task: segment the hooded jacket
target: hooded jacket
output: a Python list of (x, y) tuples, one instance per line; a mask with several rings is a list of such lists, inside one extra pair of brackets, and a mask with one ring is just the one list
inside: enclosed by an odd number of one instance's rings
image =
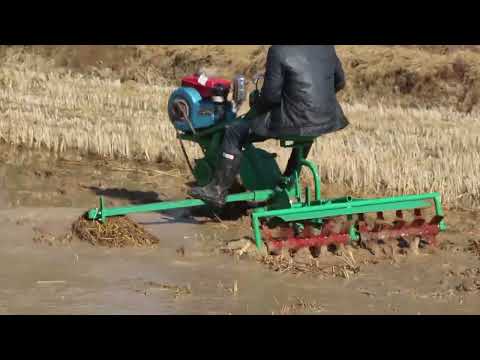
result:
[(268, 51), (265, 77), (261, 94), (255, 106), (259, 114), (270, 114), (264, 118), (270, 136), (300, 136), (315, 137), (338, 131), (347, 127), (349, 123), (337, 99), (336, 94), (345, 87), (345, 75), (340, 61), (333, 45), (274, 45)]

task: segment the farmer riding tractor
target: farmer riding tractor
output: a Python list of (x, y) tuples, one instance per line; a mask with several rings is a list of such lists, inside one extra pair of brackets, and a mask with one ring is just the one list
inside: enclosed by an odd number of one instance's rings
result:
[[(382, 246), (396, 246), (400, 239), (406, 240), (410, 248), (417, 248), (436, 244), (435, 236), (446, 229), (440, 194), (434, 193), (374, 199), (359, 199), (348, 196), (332, 199), (322, 199), (321, 194), (321, 183), (318, 167), (307, 159), (316, 137), (290, 136), (280, 136), (276, 138), (282, 147), (293, 150), (285, 173), (281, 171), (273, 154), (256, 147), (255, 142), (265, 140), (253, 134), (245, 143), (239, 171), (242, 185), (246, 192), (227, 195), (223, 203), (249, 202), (258, 204), (251, 214), (253, 237), (259, 250), (265, 247), (274, 255), (283, 249), (296, 250), (307, 247), (316, 255), (323, 253), (327, 247), (343, 247), (347, 245), (361, 245), (369, 249), (375, 249)], [(237, 115), (238, 109), (247, 99), (246, 80), (242, 75), (234, 78), (232, 102), (227, 100), (233, 83), (224, 79), (208, 78), (203, 74), (185, 77), (181, 86), (173, 92), (168, 104), (168, 111), (171, 121), (177, 132), (186, 161), (199, 187), (205, 187), (214, 182), (216, 172), (223, 155), (222, 147), (226, 130), (234, 124), (251, 122), (258, 117), (255, 105), (245, 115)], [(221, 204), (200, 199), (192, 199), (115, 208), (106, 208), (101, 197), (100, 207), (90, 210), (87, 215), (90, 220), (105, 222), (110, 217), (139, 213), (205, 206), (215, 207)], [(186, 140), (200, 145), (203, 156), (192, 163), (183, 144)], [(313, 190), (308, 186), (302, 188), (300, 177), (303, 170), (307, 170), (313, 178)], [(260, 77), (255, 82), (256, 89), (250, 94), (250, 105), (257, 104), (261, 94), (258, 84)], [(426, 221), (422, 212), (433, 205), (435, 213), (431, 221)], [(384, 212), (391, 212), (395, 214), (393, 223), (386, 223)], [(410, 209), (413, 213), (412, 219), (407, 221), (405, 214)], [(373, 222), (367, 221), (367, 214), (375, 214)]]

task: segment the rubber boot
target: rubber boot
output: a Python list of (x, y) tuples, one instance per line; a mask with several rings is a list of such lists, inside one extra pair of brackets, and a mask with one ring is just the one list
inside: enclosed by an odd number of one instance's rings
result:
[(235, 181), (235, 178), (240, 169), (241, 159), (241, 155), (232, 156), (227, 154), (224, 154), (220, 161), (213, 181), (205, 187), (195, 187), (190, 190), (189, 195), (194, 198), (202, 200), (205, 202), (218, 208), (223, 208), (226, 203), (226, 198), (230, 189)]

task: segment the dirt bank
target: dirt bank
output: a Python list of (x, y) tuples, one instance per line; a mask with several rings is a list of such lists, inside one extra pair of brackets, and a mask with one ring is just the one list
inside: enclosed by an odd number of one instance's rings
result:
[[(343, 101), (353, 102), (358, 101), (373, 103), (399, 104), (403, 106), (416, 107), (449, 106), (464, 112), (470, 112), (478, 108), (480, 96), (479, 80), (480, 74), (480, 54), (478, 45), (448, 45), (368, 46), (338, 45), (338, 52), (344, 64), (348, 80), (348, 86), (341, 96)], [(181, 76), (194, 72), (201, 68), (207, 69), (213, 74), (230, 77), (237, 73), (244, 73), (251, 76), (263, 70), (267, 45), (224, 46), (92, 46), (72, 46), (54, 46), (4, 47), (0, 48), (0, 61), (13, 58), (20, 62), (25, 59), (26, 54), (34, 54), (50, 61), (50, 67), (67, 69), (85, 74), (92, 74), (97, 77), (119, 79), (124, 82), (131, 81), (153, 84), (167, 79), (176, 83)]]

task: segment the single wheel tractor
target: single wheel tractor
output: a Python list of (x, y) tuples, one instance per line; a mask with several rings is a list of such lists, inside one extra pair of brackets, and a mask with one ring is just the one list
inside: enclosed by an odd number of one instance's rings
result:
[[(282, 172), (275, 159), (275, 155), (255, 147), (256, 139), (252, 138), (244, 150), (240, 174), (241, 183), (247, 192), (228, 195), (227, 203), (247, 202), (259, 205), (251, 213), (253, 237), (259, 250), (266, 246), (269, 252), (275, 254), (285, 250), (294, 251), (308, 247), (315, 257), (333, 248), (340, 249), (348, 245), (363, 246), (376, 254), (382, 247), (407, 247), (416, 253), (421, 247), (437, 245), (436, 236), (446, 229), (440, 193), (433, 193), (373, 199), (361, 199), (349, 197), (326, 199), (321, 198), (321, 183), (318, 168), (314, 163), (307, 159), (315, 138), (291, 137), (277, 139), (282, 147), (293, 149), (286, 172)], [(234, 79), (232, 101), (227, 100), (233, 83), (223, 79), (208, 78), (202, 74), (183, 78), (181, 87), (172, 93), (168, 106), (169, 116), (176, 130), (188, 165), (198, 184), (202, 186), (208, 184), (212, 179), (219, 156), (226, 126), (237, 121), (250, 121), (255, 118), (255, 108), (243, 115), (237, 115), (238, 109), (246, 99), (245, 77), (241, 76)], [(203, 201), (194, 199), (115, 208), (106, 208), (101, 197), (99, 207), (90, 210), (87, 217), (91, 220), (105, 222), (109, 217), (122, 216), (134, 213), (158, 212), (184, 208), (207, 206)], [(203, 152), (203, 157), (192, 164), (183, 145), (184, 140), (198, 144)], [(308, 186), (303, 187), (300, 178), (304, 170), (308, 171), (313, 179), (313, 189)], [(259, 94), (257, 78), (257, 88), (250, 96), (250, 101)], [(433, 213), (431, 220), (425, 218), (427, 210)]]

